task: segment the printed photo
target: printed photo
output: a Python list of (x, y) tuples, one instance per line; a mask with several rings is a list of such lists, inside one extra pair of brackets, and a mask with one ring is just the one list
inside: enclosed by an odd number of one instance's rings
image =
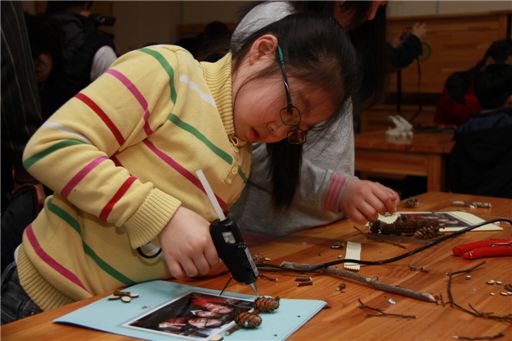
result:
[(156, 333), (172, 334), (176, 336), (188, 339), (203, 340), (207, 340), (212, 336), (222, 333), (234, 325), (234, 318), (239, 312), (252, 310), (253, 305), (253, 301), (225, 296), (219, 296), (196, 292), (191, 292), (165, 304), (125, 324), (126, 327), (141, 329)]

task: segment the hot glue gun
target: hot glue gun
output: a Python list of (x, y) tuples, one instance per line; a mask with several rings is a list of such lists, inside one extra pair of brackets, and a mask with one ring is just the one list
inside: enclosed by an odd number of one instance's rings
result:
[(203, 172), (199, 169), (196, 173), (212, 204), (219, 218), (211, 223), (210, 228), (210, 234), (219, 256), (225, 264), (231, 273), (232, 277), (237, 281), (244, 284), (250, 285), (253, 291), (257, 294), (255, 282), (259, 274), (258, 270), (253, 260), (249, 250), (235, 222), (229, 218), (226, 218)]

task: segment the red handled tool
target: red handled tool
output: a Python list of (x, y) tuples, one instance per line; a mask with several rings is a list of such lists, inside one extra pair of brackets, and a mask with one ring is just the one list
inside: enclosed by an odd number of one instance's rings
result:
[(489, 257), (508, 256), (512, 256), (512, 240), (504, 239), (489, 239), (481, 241), (458, 245), (453, 247), (452, 251), (454, 255), (461, 256), (467, 259), (475, 259)]

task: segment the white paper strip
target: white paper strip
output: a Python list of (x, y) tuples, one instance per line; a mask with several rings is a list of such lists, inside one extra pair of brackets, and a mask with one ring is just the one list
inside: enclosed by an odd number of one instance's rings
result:
[[(346, 253), (345, 258), (347, 259), (351, 259), (360, 260), (361, 258), (361, 244), (359, 243), (348, 241), (346, 247)], [(352, 270), (360, 270), (360, 264), (354, 263), (344, 263), (344, 268), (346, 268)]]

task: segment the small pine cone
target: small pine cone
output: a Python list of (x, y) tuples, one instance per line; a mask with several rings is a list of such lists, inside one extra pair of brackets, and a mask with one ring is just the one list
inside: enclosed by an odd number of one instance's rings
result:
[(275, 298), (271, 297), (258, 297), (254, 302), (254, 308), (259, 311), (264, 313), (276, 311), (279, 308), (280, 300), (279, 296)]
[(414, 208), (418, 206), (418, 199), (414, 198), (407, 198), (404, 203), (404, 207), (409, 208)]
[(237, 314), (234, 319), (237, 324), (238, 325), (243, 328), (255, 328), (259, 326), (261, 324), (262, 320), (260, 316), (258, 314), (245, 311), (244, 311)]
[(414, 233), (414, 237), (418, 239), (424, 239), (422, 240), (431, 239), (439, 236), (439, 227), (437, 226), (426, 226), (419, 229)]
[(373, 222), (369, 222), (369, 227), (371, 232), (374, 233), (380, 233), (381, 231), (381, 225), (382, 225), (381, 221), (377, 221), (379, 220)]
[(260, 264), (265, 262), (265, 257), (261, 256), (262, 255), (254, 254), (256, 255), (252, 255), (253, 261), (256, 264)]

